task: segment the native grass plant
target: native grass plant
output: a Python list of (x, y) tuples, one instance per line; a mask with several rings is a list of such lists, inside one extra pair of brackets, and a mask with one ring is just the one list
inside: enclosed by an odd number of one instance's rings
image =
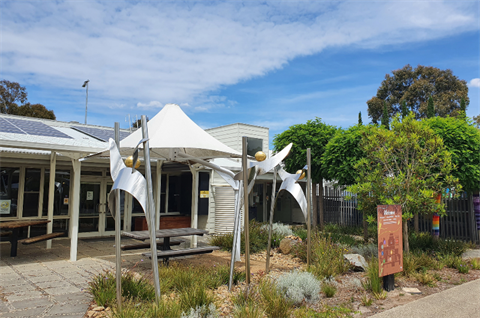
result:
[(382, 291), (382, 279), (379, 275), (378, 260), (377, 258), (371, 258), (369, 262), (368, 261), (368, 266), (366, 270), (367, 278), (365, 283), (364, 284), (364, 288), (369, 291), (371, 291), (374, 296), (379, 295)]
[[(261, 223), (255, 220), (251, 220), (249, 224), (250, 253), (255, 253), (266, 250), (268, 242), (268, 227), (266, 223)], [(218, 246), (224, 250), (228, 251), (232, 251), (233, 241), (233, 233), (227, 233), (225, 234), (215, 235), (210, 238), (210, 244)], [(280, 246), (280, 241), (285, 237), (284, 233), (286, 233), (286, 226), (280, 226), (277, 222), (277, 227), (281, 232), (272, 231), (271, 246), (272, 248), (276, 248)], [(241, 238), (241, 253), (245, 253), (245, 243), (244, 234), (242, 231)], [(287, 235), (291, 235), (293, 232), (289, 229), (290, 230)]]
[(289, 317), (292, 310), (293, 302), (285, 297), (281, 291), (277, 287), (274, 281), (269, 279), (264, 279), (259, 282), (259, 292), (261, 296), (263, 301), (264, 311), (268, 317)]
[(351, 309), (344, 306), (346, 305), (335, 306), (331, 306), (325, 305), (321, 307), (320, 311), (316, 310), (312, 308), (302, 307), (297, 310), (292, 314), (296, 318), (336, 318), (351, 317), (355, 312)]
[(363, 306), (368, 307), (372, 305), (373, 303), (373, 299), (371, 298), (366, 294), (364, 294), (361, 299), (361, 302)]
[[(319, 278), (332, 277), (346, 273), (352, 266), (344, 259), (343, 255), (347, 250), (341, 247), (340, 245), (333, 243), (331, 239), (324, 237), (320, 232), (313, 232), (311, 235), (312, 240), (311, 251), (311, 265), (309, 271)], [(307, 261), (307, 244), (303, 242), (300, 244), (295, 244), (292, 250), (295, 255), (305, 262)]]
[(437, 278), (436, 280), (435, 276), (428, 272), (426, 268), (424, 267), (420, 272), (416, 273), (413, 274), (413, 275), (421, 284), (426, 285), (430, 287), (434, 287), (437, 286), (436, 281), (437, 283)]
[(140, 302), (131, 300), (127, 300), (123, 302), (122, 306), (122, 310), (120, 310), (115, 306), (112, 307), (112, 318), (146, 318), (169, 317), (180, 317), (182, 313), (181, 307), (175, 299), (171, 299), (163, 297), (161, 301), (158, 303), (148, 301), (146, 302)]
[(280, 276), (276, 279), (276, 283), (279, 290), (284, 294), (286, 298), (293, 302), (293, 304), (297, 306), (301, 304), (302, 302), (313, 303), (319, 300), (320, 282), (316, 279), (314, 275), (308, 272), (293, 271), (293, 272), (288, 273)]
[(299, 237), (304, 241), (307, 239), (308, 235), (307, 228), (306, 230), (305, 225), (300, 225), (302, 226), (294, 226), (292, 229), (294, 237), (295, 236)]
[(465, 274), (469, 273), (470, 266), (465, 262), (463, 261), (457, 266), (457, 271), (458, 269), (459, 273)]
[(248, 286), (245, 288), (236, 295), (233, 296), (232, 301), (234, 305), (233, 314), (234, 318), (262, 318), (264, 313), (261, 304), (258, 300), (258, 292), (254, 287)]
[[(159, 268), (159, 273), (161, 290), (168, 291), (174, 291), (181, 292), (194, 286), (202, 285), (206, 288), (213, 289), (217, 288), (222, 285), (228, 284), (229, 274), (229, 266), (218, 266), (214, 265), (213, 267), (201, 266), (183, 266), (173, 262), (170, 266), (163, 266)], [(233, 279), (234, 284), (245, 280), (245, 272), (240, 272), (235, 269)]]
[(334, 296), (337, 291), (337, 287), (333, 284), (329, 283), (323, 283), (321, 287), (321, 291), (324, 293), (327, 298), (330, 298)]
[[(106, 271), (95, 276), (89, 284), (88, 290), (93, 296), (96, 303), (101, 306), (111, 306), (115, 304), (116, 296), (116, 276), (114, 271)], [(142, 277), (136, 277), (133, 272), (128, 271), (123, 273), (122, 274), (121, 282), (122, 288), (122, 297), (133, 300), (144, 301), (151, 301), (155, 299), (155, 294), (153, 285), (149, 281)]]

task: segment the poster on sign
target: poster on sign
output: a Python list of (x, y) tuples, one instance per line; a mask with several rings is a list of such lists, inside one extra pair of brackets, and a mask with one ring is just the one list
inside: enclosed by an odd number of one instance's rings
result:
[(402, 229), (402, 213), (400, 205), (377, 205), (378, 227), (378, 249), (379, 271), (379, 277), (381, 277), (403, 271), (403, 252)]

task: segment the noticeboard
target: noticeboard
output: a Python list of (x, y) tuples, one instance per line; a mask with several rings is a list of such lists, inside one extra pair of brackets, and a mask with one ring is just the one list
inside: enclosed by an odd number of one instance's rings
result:
[(400, 205), (377, 205), (378, 235), (378, 249), (379, 271), (379, 277), (381, 277), (403, 271), (403, 253), (402, 230), (402, 213)]

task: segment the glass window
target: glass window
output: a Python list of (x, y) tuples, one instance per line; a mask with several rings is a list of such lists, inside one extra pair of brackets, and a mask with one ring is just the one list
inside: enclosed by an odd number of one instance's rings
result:
[(28, 168), (25, 172), (24, 200), (23, 205), (23, 217), (38, 217), (38, 211), (39, 193), (40, 187), (41, 169)]
[(19, 168), (0, 168), (0, 217), (17, 217), (17, 202), (18, 196), (19, 174)]
[[(55, 176), (54, 204), (54, 216), (64, 215), (68, 215), (70, 184), (70, 171), (56, 171)], [(50, 170), (46, 168), (45, 172), (44, 183), (44, 194), (42, 214), (44, 216), (48, 216), (48, 205)]]
[(247, 137), (247, 154), (250, 156), (255, 156), (256, 153), (263, 150), (263, 141), (264, 140), (255, 138)]

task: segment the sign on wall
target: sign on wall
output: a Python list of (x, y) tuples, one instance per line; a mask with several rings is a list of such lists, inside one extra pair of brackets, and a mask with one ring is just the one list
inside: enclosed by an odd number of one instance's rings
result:
[(381, 277), (403, 271), (403, 252), (402, 229), (402, 213), (400, 205), (377, 205), (378, 235), (378, 249), (379, 271), (379, 277)]
[(200, 198), (208, 198), (209, 196), (209, 191), (200, 191)]
[(10, 214), (11, 200), (0, 200), (0, 214)]
[(94, 196), (94, 192), (92, 191), (87, 191), (86, 196), (86, 200), (88, 201), (93, 200)]

